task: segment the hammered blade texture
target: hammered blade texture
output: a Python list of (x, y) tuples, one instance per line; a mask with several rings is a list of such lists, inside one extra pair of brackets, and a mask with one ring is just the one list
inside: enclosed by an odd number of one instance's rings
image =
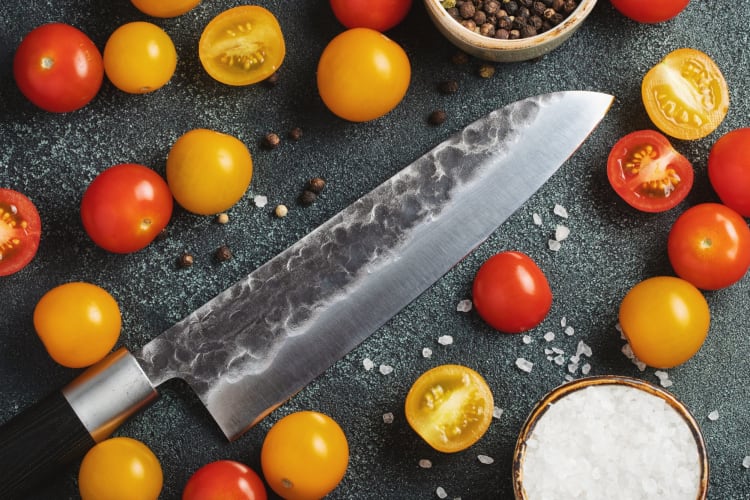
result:
[(135, 354), (154, 385), (177, 376), (191, 385), (230, 440), (239, 435), (337, 361), (431, 285), (489, 235), (550, 177), (581, 143), (604, 115), (612, 97), (592, 92), (560, 92), (531, 98), (506, 106), (477, 121), (439, 145), (299, 241), (160, 335)]

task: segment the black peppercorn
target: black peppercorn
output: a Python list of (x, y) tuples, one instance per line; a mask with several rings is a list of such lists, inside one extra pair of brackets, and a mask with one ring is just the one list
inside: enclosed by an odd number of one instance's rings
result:
[(321, 193), (325, 187), (326, 183), (325, 180), (319, 177), (316, 177), (309, 180), (307, 188), (310, 192), (311, 191), (317, 195)]
[(279, 75), (278, 71), (276, 72), (275, 72), (263, 81), (264, 84), (269, 87), (273, 87), (277, 85), (279, 79)]
[(280, 142), (280, 138), (276, 133), (270, 132), (265, 135), (261, 141), (262, 145), (265, 149), (274, 149), (279, 146)]
[(494, 75), (495, 71), (495, 67), (489, 64), (483, 64), (479, 66), (478, 72), (479, 76), (483, 78), (490, 78)]
[(476, 11), (474, 4), (469, 1), (466, 1), (459, 6), (459, 15), (464, 19), (471, 19), (474, 15)]
[(304, 206), (309, 206), (313, 204), (317, 200), (317, 196), (314, 192), (309, 190), (310, 189), (305, 189), (300, 196), (299, 199), (300, 204)]
[(469, 57), (466, 53), (462, 52), (456, 52), (451, 58), (452, 63), (458, 65), (462, 65), (468, 63), (469, 59)]
[(186, 268), (191, 267), (194, 263), (194, 256), (187, 252), (184, 252), (177, 260), (177, 265), (182, 268)]
[(232, 253), (228, 246), (222, 245), (215, 251), (214, 256), (217, 261), (222, 262), (230, 260), (232, 257)]
[(299, 140), (302, 136), (302, 129), (298, 127), (293, 127), (288, 133), (288, 138), (291, 140), (295, 141)]
[(428, 117), (428, 122), (432, 125), (439, 125), (445, 122), (447, 118), (446, 112), (442, 110), (433, 110)]
[(438, 89), (441, 94), (453, 94), (457, 92), (459, 88), (458, 83), (454, 80), (447, 80), (439, 83), (438, 85)]

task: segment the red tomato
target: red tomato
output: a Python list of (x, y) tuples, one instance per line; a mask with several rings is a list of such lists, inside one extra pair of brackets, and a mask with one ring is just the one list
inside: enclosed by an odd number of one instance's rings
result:
[(609, 154), (607, 167), (608, 179), (615, 192), (632, 207), (645, 212), (661, 212), (673, 208), (685, 198), (693, 185), (694, 175), (691, 163), (673, 148), (665, 136), (655, 130), (642, 130), (627, 134), (615, 144)]
[(250, 468), (243, 464), (232, 460), (220, 460), (203, 466), (194, 473), (188, 481), (183, 491), (182, 500), (267, 500), (267, 494), (265, 486), (259, 475)]
[(543, 272), (531, 258), (521, 252), (513, 251), (505, 251), (497, 254), (488, 259), (480, 268), (475, 277), (473, 284), (473, 303), (479, 314), (490, 326), (504, 333), (519, 333), (535, 327), (545, 318), (551, 307), (553, 296), (547, 279)]
[(334, 14), (341, 24), (348, 28), (364, 27), (384, 32), (398, 25), (406, 16), (411, 8), (412, 0), (329, 0)]
[(750, 231), (744, 219), (734, 210), (724, 205), (716, 203), (703, 203), (690, 208), (680, 215), (673, 225), (668, 238), (668, 257), (677, 275), (699, 288), (706, 290), (715, 290), (727, 287), (740, 280), (750, 267)]
[(659, 23), (673, 18), (685, 9), (690, 0), (610, 0), (613, 6), (624, 15), (638, 22), (645, 23)]
[(83, 225), (87, 233), (96, 244), (109, 251), (116, 253), (130, 253), (144, 248), (165, 228), (170, 219), (173, 207), (172, 195), (165, 180), (154, 171), (144, 166), (130, 163), (113, 166), (98, 175), (85, 191), (80, 208)]
[(94, 98), (102, 84), (104, 72), (101, 53), (89, 37), (78, 29), (63, 23), (51, 23), (40, 26), (28, 33), (19, 46), (14, 57), (13, 71), (16, 82), (20, 90), (29, 100), (42, 109), (53, 112), (67, 112), (76, 110), (84, 106)]
[(15, 273), (27, 265), (37, 253), (41, 235), (41, 221), (35, 205), (24, 195), (16, 191), (9, 189), (0, 188), (0, 276), (5, 276)]
[(713, 146), (708, 157), (708, 175), (712, 186), (723, 203), (737, 211), (741, 216), (750, 217), (750, 128), (740, 128), (723, 135)]

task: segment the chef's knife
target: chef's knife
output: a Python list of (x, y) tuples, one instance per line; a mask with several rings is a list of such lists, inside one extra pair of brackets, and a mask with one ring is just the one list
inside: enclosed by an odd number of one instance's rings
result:
[(0, 498), (10, 498), (40, 483), (41, 478), (80, 458), (91, 446), (109, 436), (123, 422), (158, 397), (156, 387), (174, 377), (182, 378), (194, 389), (228, 439), (233, 440), (306, 385), (360, 343), (455, 265), (526, 201), (582, 143), (607, 112), (613, 97), (595, 92), (573, 91), (547, 94), (512, 103), (476, 121), (411, 164), (296, 243), (135, 352), (120, 349), (80, 375), (68, 386), (5, 423), (0, 430)]

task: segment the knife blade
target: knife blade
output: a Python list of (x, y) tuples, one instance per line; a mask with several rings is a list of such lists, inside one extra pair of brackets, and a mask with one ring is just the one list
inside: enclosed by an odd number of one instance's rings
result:
[(193, 388), (228, 439), (234, 440), (354, 348), (429, 287), (487, 237), (545, 183), (598, 125), (612, 103), (612, 96), (589, 91), (566, 91), (537, 96), (513, 103), (480, 118), (421, 157), (331, 219), (133, 353), (121, 348), (56, 393), (0, 426), (0, 497), (14, 497), (84, 454), (87, 449), (110, 435), (118, 426), (158, 397), (157, 386), (172, 378), (182, 378)]

